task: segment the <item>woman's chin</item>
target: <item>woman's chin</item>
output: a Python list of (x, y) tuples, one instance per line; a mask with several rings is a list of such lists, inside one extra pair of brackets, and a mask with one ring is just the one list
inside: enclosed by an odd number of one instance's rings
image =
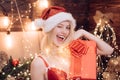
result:
[(63, 42), (58, 42), (54, 44), (58, 47), (59, 47), (63, 45), (65, 43)]

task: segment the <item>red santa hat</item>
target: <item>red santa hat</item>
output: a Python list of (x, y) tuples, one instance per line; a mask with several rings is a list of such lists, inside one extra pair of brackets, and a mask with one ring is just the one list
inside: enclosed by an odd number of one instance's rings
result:
[(66, 12), (66, 11), (63, 7), (53, 6), (52, 7), (46, 8), (42, 13), (39, 19), (35, 19), (35, 26), (39, 27), (43, 27), (44, 31), (47, 32), (51, 31), (56, 25), (63, 21), (67, 20), (71, 22), (71, 25), (74, 29), (76, 25), (76, 22), (71, 13)]

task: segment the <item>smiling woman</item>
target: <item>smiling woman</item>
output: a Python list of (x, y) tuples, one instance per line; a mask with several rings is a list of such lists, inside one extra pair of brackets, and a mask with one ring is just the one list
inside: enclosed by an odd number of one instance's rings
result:
[[(113, 51), (112, 47), (108, 45), (108, 44), (96, 37), (90, 33), (86, 31), (81, 29), (75, 32), (74, 31), (75, 25), (76, 27), (76, 22), (71, 13), (66, 12), (66, 11), (63, 7), (53, 6), (49, 8), (47, 8), (45, 9), (42, 14), (40, 18), (41, 19), (36, 19), (35, 22), (36, 26), (44, 28), (43, 29), (43, 35), (44, 35), (41, 42), (41, 53), (35, 58), (31, 64), (31, 79), (34, 80), (76, 80), (78, 79), (83, 80), (81, 79), (88, 80), (96, 80), (96, 53), (101, 54), (111, 54)], [(88, 39), (87, 41), (79, 39), (82, 37), (84, 37)], [(107, 51), (106, 49), (107, 47)]]
[(70, 25), (69, 21), (65, 21), (61, 23), (56, 26), (53, 30), (52, 35), (53, 33), (52, 37), (54, 44), (56, 44), (58, 46), (61, 44), (63, 44), (65, 40), (66, 40), (70, 33), (70, 27), (69, 23)]

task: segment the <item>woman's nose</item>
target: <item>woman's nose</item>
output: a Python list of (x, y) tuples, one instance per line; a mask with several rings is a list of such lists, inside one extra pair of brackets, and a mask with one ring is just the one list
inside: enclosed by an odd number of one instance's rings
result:
[(62, 31), (63, 34), (67, 34), (68, 32), (69, 31), (65, 28), (63, 28)]

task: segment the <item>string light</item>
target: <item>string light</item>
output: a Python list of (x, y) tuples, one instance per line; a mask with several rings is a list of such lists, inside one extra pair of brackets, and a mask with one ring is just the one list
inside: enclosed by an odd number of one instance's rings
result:
[(48, 6), (48, 1), (46, 0), (38, 0), (38, 4), (39, 8), (47, 8)]
[(2, 28), (6, 28), (7, 30), (7, 26), (8, 27), (10, 23), (10, 19), (6, 16), (2, 16), (1, 18), (0, 16), (0, 25), (1, 23), (0, 27)]
[[(98, 57), (97, 61), (98, 59), (97, 65), (97, 69), (98, 71), (99, 69), (97, 78), (98, 80), (109, 79), (113, 79), (111, 80), (117, 79), (115, 80), (119, 79), (119, 77), (115, 77), (115, 75), (112, 74), (116, 74), (116, 76), (119, 76), (119, 75), (118, 71), (115, 71), (115, 69), (116, 69), (120, 69), (118, 68), (119, 67), (115, 68), (116, 65), (117, 67), (118, 65), (119, 61), (118, 63), (119, 60), (116, 59), (119, 53), (118, 45), (116, 43), (116, 37), (115, 33), (113, 29), (108, 22), (102, 19), (100, 19), (99, 22), (98, 22), (96, 27), (94, 31), (94, 35), (103, 40), (112, 45), (114, 49), (114, 51), (112, 55), (104, 56), (105, 57), (103, 58), (100, 56), (98, 54), (97, 58)], [(104, 60), (107, 58), (104, 58), (107, 57), (111, 60)], [(108, 64), (106, 65), (107, 67), (106, 69), (105, 64)], [(111, 68), (110, 70), (108, 69)], [(114, 66), (113, 68), (112, 66), (113, 66)], [(113, 71), (111, 71), (112, 69)]]

